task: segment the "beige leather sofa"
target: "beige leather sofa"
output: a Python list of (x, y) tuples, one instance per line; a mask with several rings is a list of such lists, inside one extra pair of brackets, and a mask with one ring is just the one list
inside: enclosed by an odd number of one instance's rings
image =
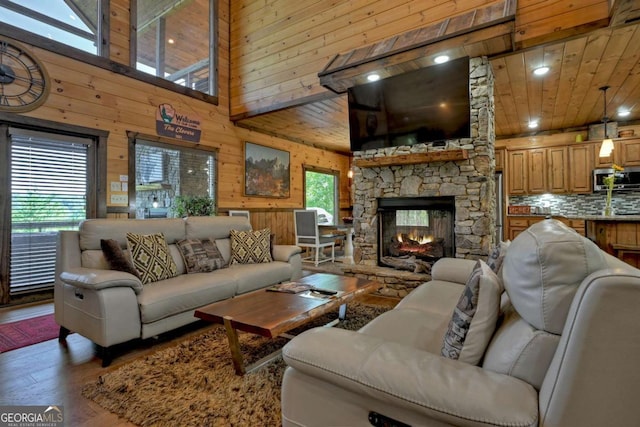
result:
[(433, 280), (417, 288), (390, 311), (376, 318), (358, 332), (325, 328), (312, 329), (298, 336), (285, 346), (283, 354), (288, 366), (282, 384), (283, 426), (368, 426), (370, 416), (376, 425), (447, 426), (544, 426), (563, 427), (640, 426), (640, 271), (610, 256), (560, 222), (548, 219), (534, 225), (514, 239), (507, 251), (501, 274), (505, 290), (501, 306), (502, 316), (478, 366), (440, 356), (443, 336), (473, 263), (467, 260), (442, 259), (433, 266)]
[[(95, 219), (83, 221), (77, 231), (62, 231), (59, 235), (56, 268), (56, 280), (54, 292), (56, 322), (61, 326), (59, 339), (63, 340), (70, 331), (83, 335), (98, 345), (105, 366), (111, 362), (113, 345), (139, 338), (149, 338), (195, 321), (194, 310), (208, 304), (284, 281), (298, 279), (301, 275), (300, 247), (287, 245), (273, 245), (273, 262), (256, 264), (237, 264), (210, 272), (186, 274), (184, 261), (175, 243), (184, 238), (213, 238), (227, 264), (231, 256), (230, 230), (248, 231), (252, 229), (247, 217), (215, 217), (191, 217), (184, 219), (155, 219), (135, 220)], [(122, 248), (127, 248), (126, 232), (145, 234), (163, 232), (169, 247), (170, 253), (178, 268), (178, 276), (145, 285), (135, 276), (126, 272), (110, 270), (100, 246), (100, 239), (116, 239)]]

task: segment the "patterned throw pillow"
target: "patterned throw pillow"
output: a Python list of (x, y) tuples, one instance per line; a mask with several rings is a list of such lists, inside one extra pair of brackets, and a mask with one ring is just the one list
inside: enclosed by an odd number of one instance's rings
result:
[(176, 244), (180, 251), (185, 263), (187, 273), (210, 272), (224, 267), (225, 263), (223, 258), (214, 241), (207, 238), (202, 240), (196, 239), (184, 239), (177, 242)]
[(111, 269), (129, 273), (139, 278), (139, 274), (129, 258), (124, 252), (117, 241), (113, 239), (101, 239), (100, 242), (101, 248), (106, 259)]
[(231, 250), (231, 260), (230, 264), (242, 264), (265, 263), (274, 261), (271, 254), (270, 233), (270, 229), (266, 228), (261, 230), (244, 231), (230, 230)]
[(498, 243), (489, 256), (487, 260), (487, 264), (491, 269), (494, 272), (499, 275), (507, 250), (510, 244), (510, 241), (502, 242)]
[(138, 272), (142, 283), (145, 284), (177, 276), (178, 273), (176, 264), (170, 254), (168, 245), (164, 237), (163, 233), (144, 235), (132, 233), (127, 233), (127, 240), (134, 266)]
[(495, 274), (484, 261), (479, 260), (471, 274), (456, 306), (444, 337), (441, 354), (446, 357), (475, 365), (479, 363), (494, 332), (499, 313), (500, 301), (500, 296), (503, 290), (502, 283)]

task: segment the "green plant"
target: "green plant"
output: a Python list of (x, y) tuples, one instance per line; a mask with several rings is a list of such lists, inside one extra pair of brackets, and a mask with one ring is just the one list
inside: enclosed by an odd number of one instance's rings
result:
[(177, 196), (174, 200), (173, 211), (176, 217), (195, 216), (210, 216), (215, 214), (215, 204), (213, 199), (207, 196)]

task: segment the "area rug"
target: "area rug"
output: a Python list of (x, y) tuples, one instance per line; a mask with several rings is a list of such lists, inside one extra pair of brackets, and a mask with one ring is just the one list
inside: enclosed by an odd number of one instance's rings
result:
[[(285, 364), (281, 357), (242, 377), (235, 375), (223, 326), (216, 326), (197, 336), (138, 360), (132, 362), (104, 375), (83, 387), (82, 395), (109, 411), (115, 413), (133, 423), (142, 426), (281, 426), (280, 387)], [(285, 339), (270, 340), (250, 334), (240, 333), (240, 342), (245, 363), (249, 364), (280, 348), (286, 343)], [(389, 308), (351, 302), (348, 306), (347, 319), (336, 326), (347, 329), (356, 330)], [(322, 325), (336, 317), (338, 313), (331, 313), (318, 319), (307, 327)]]
[(0, 353), (2, 353), (52, 339), (58, 336), (59, 327), (55, 322), (53, 313), (40, 316), (4, 324), (0, 324)]

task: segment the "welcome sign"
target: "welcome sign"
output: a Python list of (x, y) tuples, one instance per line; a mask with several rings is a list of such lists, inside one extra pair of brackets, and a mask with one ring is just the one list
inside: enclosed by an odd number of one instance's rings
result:
[(184, 140), (191, 142), (199, 143), (201, 135), (201, 122), (200, 118), (194, 115), (188, 115), (179, 113), (169, 104), (165, 103), (159, 105), (156, 111), (156, 131), (158, 135)]

